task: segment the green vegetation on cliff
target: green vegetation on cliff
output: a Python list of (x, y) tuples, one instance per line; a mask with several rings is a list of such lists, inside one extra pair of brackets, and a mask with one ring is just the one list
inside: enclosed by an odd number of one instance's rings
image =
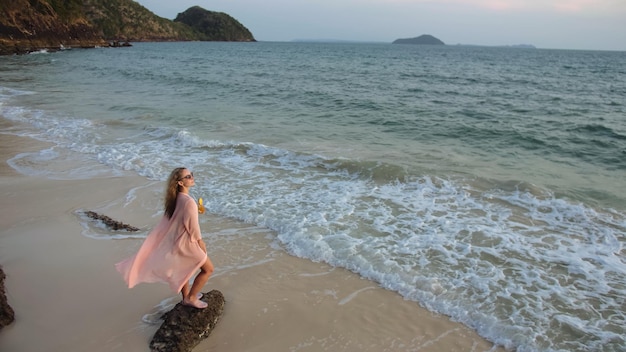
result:
[(80, 14), (81, 10), (77, 5), (81, 4), (80, 0), (57, 0), (53, 1), (37, 0), (0, 0), (0, 54), (24, 53), (41, 49), (58, 49), (64, 47), (90, 47), (106, 45), (106, 41), (99, 35), (97, 30)]
[(77, 19), (82, 17), (82, 0), (48, 0), (48, 2), (55, 11), (60, 18), (71, 20), (72, 19)]

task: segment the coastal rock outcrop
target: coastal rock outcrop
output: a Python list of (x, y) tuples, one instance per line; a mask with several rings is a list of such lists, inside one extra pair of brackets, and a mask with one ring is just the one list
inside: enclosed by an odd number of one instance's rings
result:
[(181, 13), (178, 14), (174, 21), (186, 24), (193, 29), (201, 34), (201, 40), (222, 41), (255, 42), (256, 41), (250, 31), (235, 19), (225, 13), (209, 11), (198, 6), (194, 6)]
[(255, 41), (250, 31), (235, 19), (226, 14), (208, 11), (198, 7), (193, 7), (178, 16), (176, 21), (159, 17), (135, 1), (130, 0), (0, 0), (0, 55), (21, 54), (42, 50), (52, 51), (71, 48), (120, 47), (130, 45), (115, 45), (119, 43), (175, 41), (242, 41), (251, 42)]
[(1, 266), (0, 267), (0, 330), (14, 321), (14, 312), (8, 302), (6, 295), (5, 287), (4, 283), (6, 276)]
[(189, 352), (203, 340), (207, 338), (216, 325), (223, 312), (225, 301), (223, 294), (216, 289), (204, 294), (201, 300), (207, 303), (208, 307), (203, 309), (199, 309), (178, 303), (173, 309), (163, 315), (164, 321), (153, 337), (150, 343), (150, 348), (152, 352)]
[(392, 42), (392, 44), (407, 44), (430, 45), (445, 45), (445, 43), (431, 35), (425, 34), (417, 37), (402, 39), (398, 39)]

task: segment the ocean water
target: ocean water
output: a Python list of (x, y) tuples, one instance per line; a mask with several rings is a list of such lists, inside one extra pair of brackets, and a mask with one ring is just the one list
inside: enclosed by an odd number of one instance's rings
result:
[(172, 168), (185, 165), (193, 170), (198, 182), (193, 195), (204, 198), (208, 212), (273, 229), (276, 244), (293, 255), (346, 268), (433, 311), (450, 316), (495, 343), (517, 351), (626, 351), (626, 53), (620, 52), (370, 44), (260, 43), (136, 43), (132, 48), (76, 50), (0, 58), (0, 135), (14, 134), (51, 142), (51, 147), (11, 158), (8, 163), (21, 173), (60, 179), (70, 179), (135, 174), (157, 181), (164, 180)]

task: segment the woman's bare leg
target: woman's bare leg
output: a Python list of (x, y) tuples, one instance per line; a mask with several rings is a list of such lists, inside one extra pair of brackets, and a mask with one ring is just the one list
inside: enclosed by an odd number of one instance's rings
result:
[(206, 303), (199, 300), (198, 294), (202, 288), (206, 283), (213, 272), (214, 271), (214, 267), (208, 255), (205, 262), (200, 269), (200, 273), (196, 276), (190, 289), (187, 296), (184, 299), (184, 304), (191, 305), (197, 308), (204, 308), (208, 305)]

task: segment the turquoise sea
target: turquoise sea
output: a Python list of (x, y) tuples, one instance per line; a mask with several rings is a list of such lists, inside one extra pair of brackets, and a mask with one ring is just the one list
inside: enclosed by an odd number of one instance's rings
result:
[(8, 163), (20, 173), (59, 179), (71, 179), (136, 174), (151, 180), (164, 180), (171, 169), (180, 165), (192, 168), (197, 178), (196, 197), (203, 197), (209, 212), (274, 230), (274, 243), (292, 255), (345, 268), (422, 306), (467, 325), (492, 342), (517, 351), (626, 351), (626, 52), (617, 52), (350, 43), (192, 43), (136, 43), (132, 48), (75, 50), (0, 58), (0, 135), (26, 136), (52, 143), (49, 149), (16, 155)]

